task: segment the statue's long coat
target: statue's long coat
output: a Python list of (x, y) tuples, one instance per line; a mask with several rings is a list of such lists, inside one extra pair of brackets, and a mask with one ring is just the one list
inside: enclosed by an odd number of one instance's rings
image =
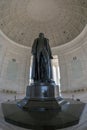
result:
[[(40, 41), (40, 39), (38, 38), (36, 39), (35, 39), (32, 47), (33, 61), (32, 65), (33, 63), (32, 70), (32, 74), (31, 78), (35, 80), (38, 80), (38, 74), (37, 70), (38, 68), (38, 64), (37, 60), (40, 55), (40, 50), (42, 50), (41, 54), (42, 53), (45, 55), (43, 55), (45, 59), (45, 61), (42, 62), (45, 62), (41, 64), (44, 64), (46, 67), (46, 60), (49, 60), (51, 61), (47, 61), (48, 62), (50, 63), (48, 67), (47, 65), (48, 68), (49, 66), (48, 70), (50, 71), (47, 72), (49, 76), (47, 77), (46, 76), (47, 75), (42, 75), (45, 76), (47, 79), (48, 78), (52, 79), (52, 70), (51, 63), (52, 55), (51, 50), (49, 44), (49, 40), (45, 38), (43, 38), (43, 43), (39, 43)], [(46, 58), (49, 57), (49, 59)], [(42, 73), (46, 74), (43, 72), (42, 72)], [(42, 71), (44, 71), (43, 69)]]

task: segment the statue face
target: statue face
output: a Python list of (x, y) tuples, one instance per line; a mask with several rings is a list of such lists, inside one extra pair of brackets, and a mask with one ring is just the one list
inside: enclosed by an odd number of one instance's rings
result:
[(42, 33), (40, 33), (39, 36), (40, 38), (44, 38), (44, 34)]

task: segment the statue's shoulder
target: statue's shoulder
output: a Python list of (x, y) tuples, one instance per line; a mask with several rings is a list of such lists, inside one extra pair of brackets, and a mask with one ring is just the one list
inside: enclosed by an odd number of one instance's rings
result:
[(37, 41), (39, 39), (37, 38), (33, 41)]
[(45, 39), (50, 40), (48, 38)]
[(38, 38), (34, 39), (34, 44), (36, 44), (38, 40)]
[(47, 38), (43, 38), (47, 41), (49, 41), (49, 39)]

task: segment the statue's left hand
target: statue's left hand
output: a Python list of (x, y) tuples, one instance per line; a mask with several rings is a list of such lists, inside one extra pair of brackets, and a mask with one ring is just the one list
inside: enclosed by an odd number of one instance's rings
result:
[(52, 59), (53, 59), (53, 56), (49, 57)]

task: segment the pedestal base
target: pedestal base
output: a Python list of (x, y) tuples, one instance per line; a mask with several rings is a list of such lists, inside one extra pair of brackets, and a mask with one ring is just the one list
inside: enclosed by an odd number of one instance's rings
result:
[[(30, 129), (47, 130), (47, 129), (49, 130), (50, 129), (55, 130), (59, 128), (63, 128), (68, 127), (73, 125), (77, 125), (75, 124), (79, 123), (80, 117), (83, 111), (85, 104), (81, 102), (69, 99), (63, 99), (66, 101), (71, 103), (69, 105), (63, 104), (60, 111), (55, 109), (56, 110), (47, 110), (47, 109), (39, 111), (32, 110), (27, 112), (28, 111), (23, 111), (22, 109), (18, 108), (16, 104), (18, 103), (16, 102), (10, 102), (2, 103), (2, 108), (4, 115), (5, 120), (8, 122), (18, 126)], [(50, 117), (49, 115), (51, 115), (51, 119)], [(36, 118), (37, 117), (39, 118)]]
[(17, 101), (2, 103), (2, 108), (4, 115), (5, 120), (8, 122), (18, 126), (30, 129), (37, 130), (55, 130), (59, 128), (63, 128), (74, 125), (78, 123), (79, 123), (80, 117), (83, 111), (85, 104), (79, 101), (77, 101), (70, 99), (63, 99), (63, 98), (58, 96), (57, 98), (55, 95), (55, 87), (56, 87), (55, 83), (51, 82), (53, 83), (35, 83), (30, 86), (27, 87), (26, 96), (24, 99)]

